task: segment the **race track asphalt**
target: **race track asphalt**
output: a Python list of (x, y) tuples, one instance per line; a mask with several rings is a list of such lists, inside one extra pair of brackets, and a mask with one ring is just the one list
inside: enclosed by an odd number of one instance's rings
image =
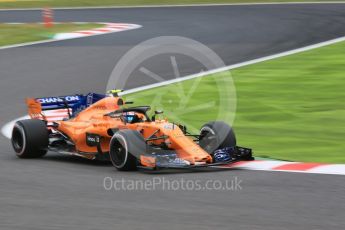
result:
[[(117, 171), (111, 166), (70, 157), (51, 154), (42, 159), (20, 160), (15, 157), (7, 139), (1, 135), (0, 140), (0, 229), (133, 229), (263, 229), (267, 230), (294, 229), (342, 229), (345, 224), (345, 177), (341, 176), (274, 172), (232, 170), (197, 172), (174, 172), (159, 174), (136, 172), (126, 173)], [(145, 40), (159, 36), (182, 36), (197, 40), (211, 48), (229, 65), (335, 38), (345, 35), (345, 4), (329, 4), (307, 5), (293, 5), (228, 6), (116, 9), (59, 10), (55, 12), (56, 21), (88, 21), (123, 22), (144, 25), (141, 29), (112, 34), (10, 49), (0, 50), (0, 126), (26, 113), (23, 101), (25, 97), (54, 96), (73, 93), (94, 91), (103, 92), (109, 76), (118, 60), (132, 47)], [(236, 178), (242, 181), (241, 190), (237, 191), (163, 191), (158, 189), (151, 191), (107, 191), (102, 187), (105, 176), (120, 180), (151, 180), (163, 178), (171, 182), (175, 180), (198, 180), (202, 182), (218, 179), (222, 182)], [(0, 11), (0, 22), (34, 22), (40, 20), (40, 11)], [(172, 78), (171, 69), (163, 58), (147, 61), (148, 68), (166, 79)], [(131, 88), (151, 83), (153, 81), (142, 75), (134, 75), (124, 87)], [(201, 67), (188, 62), (178, 63), (182, 75), (198, 72)]]

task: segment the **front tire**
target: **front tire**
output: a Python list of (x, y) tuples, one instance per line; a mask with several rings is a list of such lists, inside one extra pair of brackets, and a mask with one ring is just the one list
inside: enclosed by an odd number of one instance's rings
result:
[(215, 122), (210, 122), (202, 126), (200, 130), (200, 137), (199, 144), (204, 150), (210, 154), (212, 154), (215, 150), (227, 147), (236, 147), (236, 139), (235, 134), (233, 130), (229, 125), (224, 122), (220, 121), (213, 121)]
[(132, 171), (137, 169), (138, 159), (141, 153), (143, 153), (146, 149), (146, 144), (144, 139), (138, 131), (134, 130), (120, 130), (114, 134), (110, 142), (110, 149), (109, 153), (110, 159), (115, 168), (116, 168), (120, 171)]
[(12, 136), (11, 140), (13, 148), (19, 158), (38, 158), (44, 156), (47, 152), (49, 141), (49, 133), (47, 128), (45, 122), (40, 120), (29, 119), (25, 120), (17, 121), (15, 124), (12, 132)]

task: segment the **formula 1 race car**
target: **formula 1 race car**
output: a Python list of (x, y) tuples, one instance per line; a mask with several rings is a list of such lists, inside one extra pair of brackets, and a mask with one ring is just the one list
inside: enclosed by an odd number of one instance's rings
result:
[[(158, 118), (163, 111), (155, 111), (153, 116), (149, 117), (148, 113), (150, 106), (127, 107), (133, 102), (125, 102), (118, 94), (122, 90), (112, 90), (105, 95), (93, 93), (85, 95), (78, 95), (42, 98), (30, 98), (26, 101), (31, 119), (17, 121), (14, 126), (11, 139), (13, 148), (19, 158), (31, 158), (42, 157), (49, 151), (78, 156), (89, 159), (110, 160), (117, 169), (125, 171), (141, 168), (150, 169), (173, 168), (188, 168), (203, 167), (227, 164), (243, 160), (253, 160), (251, 149), (236, 146), (235, 134), (229, 125), (220, 121), (209, 122), (202, 126), (199, 134), (193, 135), (188, 132), (186, 126), (169, 122), (165, 119)], [(63, 119), (59, 116), (47, 116), (52, 111), (65, 114)]]

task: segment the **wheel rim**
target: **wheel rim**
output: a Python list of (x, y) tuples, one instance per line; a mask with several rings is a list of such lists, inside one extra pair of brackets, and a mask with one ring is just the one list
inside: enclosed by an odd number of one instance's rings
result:
[(117, 137), (114, 137), (114, 142), (113, 140), (112, 147), (110, 153), (111, 160), (114, 166), (118, 168), (122, 168), (125, 164), (127, 160), (127, 156), (128, 154), (126, 146), (127, 146), (125, 141), (123, 137), (121, 136)]
[(14, 150), (19, 154), (21, 154), (23, 151), (25, 147), (25, 137), (23, 132), (22, 127), (15, 127), (13, 131), (11, 140)]
[(207, 127), (203, 127), (201, 130), (200, 135), (200, 139), (199, 143), (200, 145), (205, 151), (209, 153), (213, 153), (218, 147), (219, 144), (215, 134), (214, 135), (214, 131), (211, 128)]

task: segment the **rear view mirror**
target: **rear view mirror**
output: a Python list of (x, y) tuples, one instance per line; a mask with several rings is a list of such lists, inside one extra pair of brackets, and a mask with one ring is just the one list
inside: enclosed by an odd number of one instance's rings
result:
[(154, 114), (151, 119), (153, 122), (156, 120), (156, 115), (163, 114), (163, 110), (156, 110), (154, 113)]

